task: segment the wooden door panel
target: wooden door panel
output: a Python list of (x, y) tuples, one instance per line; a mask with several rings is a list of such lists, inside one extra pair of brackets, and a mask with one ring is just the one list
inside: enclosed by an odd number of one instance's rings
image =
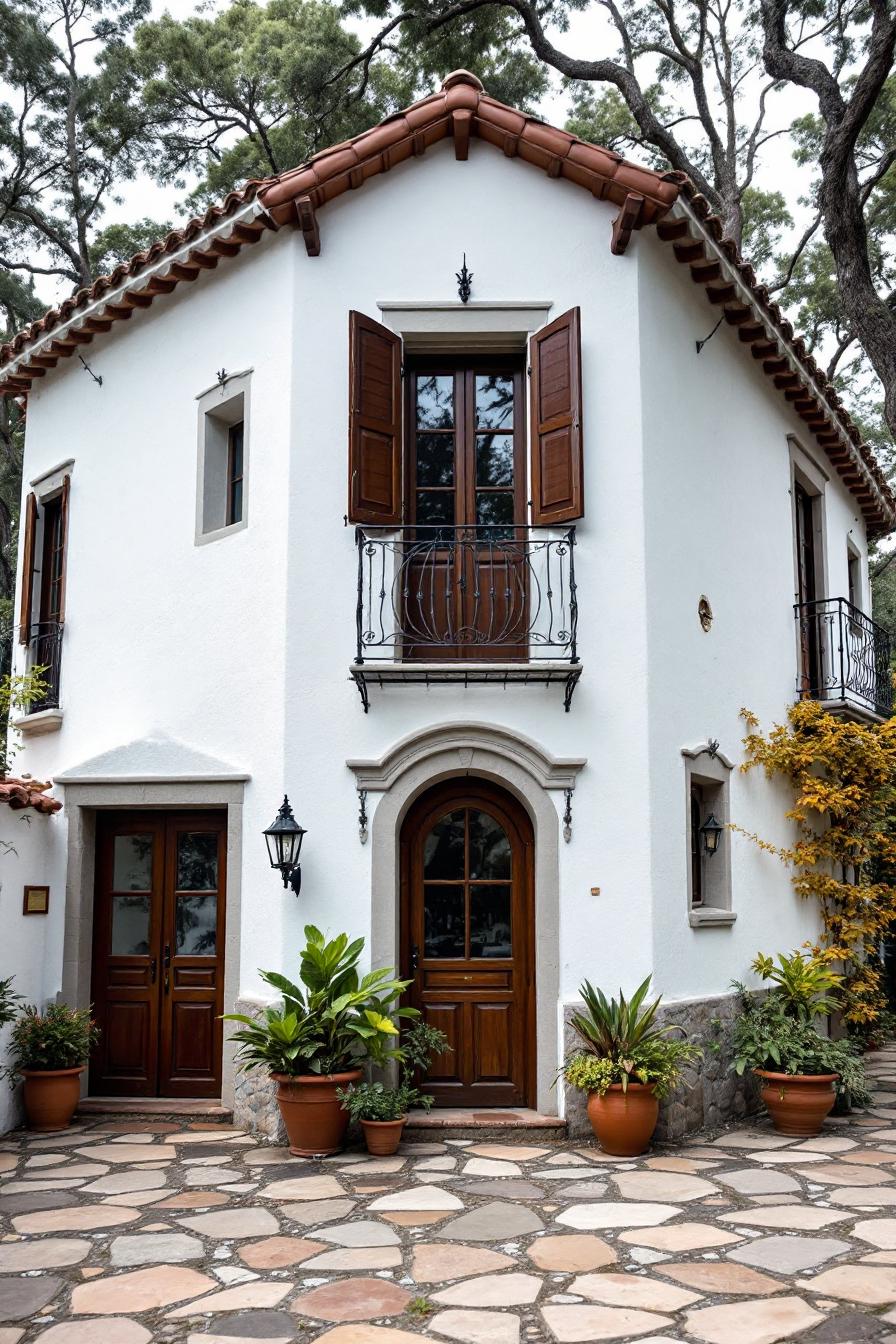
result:
[(408, 997), (428, 1022), (446, 1032), (452, 1052), (435, 1060), (424, 1085), (440, 1106), (517, 1106), (530, 1104), (534, 1072), (533, 1044), (532, 827), (522, 809), (498, 787), (467, 778), (440, 785), (420, 799), (408, 816), (402, 831), (402, 962), (413, 982)]
[(513, 1005), (509, 1003), (476, 1003), (471, 1005), (473, 1050), (473, 1080), (475, 1084), (488, 1083), (502, 1083), (513, 1076), (512, 1054), (513, 1040)]
[(165, 1096), (219, 1096), (222, 1046), (223, 976), (224, 922), (226, 878), (225, 820), (221, 813), (197, 814), (186, 813), (168, 818), (166, 829), (166, 899), (163, 935), (160, 1064), (160, 1085)]
[(226, 814), (108, 813), (98, 822), (92, 998), (101, 1036), (90, 1067), (90, 1091), (99, 1095), (215, 1097), (219, 1095), (222, 1046), (223, 977)]
[(95, 899), (92, 987), (91, 996), (101, 1035), (90, 1062), (90, 1091), (99, 1095), (155, 1096), (158, 1082), (158, 965), (164, 891), (164, 821), (156, 814), (106, 814), (99, 818), (97, 830), (97, 875)]

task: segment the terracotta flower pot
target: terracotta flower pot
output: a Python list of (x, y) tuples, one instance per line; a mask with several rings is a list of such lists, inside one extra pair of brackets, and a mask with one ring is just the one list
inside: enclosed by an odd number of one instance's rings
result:
[(756, 1068), (753, 1073), (762, 1080), (761, 1097), (772, 1119), (775, 1131), (797, 1137), (811, 1137), (820, 1133), (824, 1120), (834, 1106), (836, 1095), (833, 1085), (839, 1076), (835, 1073), (818, 1075), (790, 1075)]
[(378, 1156), (388, 1156), (393, 1154), (397, 1151), (407, 1119), (406, 1115), (395, 1120), (389, 1121), (374, 1121), (362, 1119), (361, 1124), (363, 1128), (368, 1152)]
[(23, 1094), (27, 1125), (30, 1130), (46, 1132), (64, 1130), (69, 1126), (80, 1097), (80, 1077), (84, 1070), (84, 1065), (72, 1068), (57, 1070), (18, 1070), (24, 1080)]
[(652, 1085), (631, 1082), (624, 1093), (621, 1084), (611, 1085), (603, 1096), (595, 1092), (589, 1093), (587, 1108), (589, 1119), (600, 1147), (610, 1155), (629, 1157), (638, 1156), (647, 1150), (658, 1119), (659, 1104)]
[(349, 1119), (337, 1095), (337, 1089), (344, 1088), (362, 1078), (362, 1070), (357, 1069), (332, 1075), (301, 1075), (294, 1077), (278, 1073), (271, 1073), (272, 1080), (278, 1084), (276, 1097), (287, 1132), (290, 1152), (294, 1155), (305, 1157), (322, 1156), (338, 1152), (343, 1148)]

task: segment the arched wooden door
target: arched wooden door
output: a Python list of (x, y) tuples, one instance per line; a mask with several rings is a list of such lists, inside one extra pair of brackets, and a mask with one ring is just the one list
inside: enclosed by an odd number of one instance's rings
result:
[(533, 834), (529, 816), (507, 792), (488, 782), (467, 777), (439, 784), (416, 801), (402, 827), (402, 973), (413, 981), (407, 997), (428, 1022), (444, 1031), (453, 1049), (434, 1060), (425, 1085), (440, 1107), (515, 1107), (532, 1105), (535, 1078)]

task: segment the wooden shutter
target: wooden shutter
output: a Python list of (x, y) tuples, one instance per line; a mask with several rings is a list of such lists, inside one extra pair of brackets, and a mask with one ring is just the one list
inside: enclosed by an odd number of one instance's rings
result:
[(24, 645), (29, 644), (32, 619), (36, 525), (37, 521), (37, 501), (36, 496), (32, 491), (27, 498), (24, 511), (24, 542), (22, 556), (22, 579), (20, 593), (19, 642)]
[(353, 310), (350, 315), (349, 517), (351, 522), (393, 525), (400, 523), (402, 512), (401, 375), (401, 339), (382, 325)]
[(532, 522), (538, 524), (551, 524), (567, 522), (581, 517), (584, 512), (580, 324), (580, 310), (576, 306), (534, 334), (530, 340), (531, 398), (531, 446)]
[(58, 619), (60, 624), (64, 623), (67, 570), (67, 538), (69, 507), (70, 481), (70, 475), (64, 476), (60, 502), (60, 536), (61, 558), (61, 573), (58, 604)]

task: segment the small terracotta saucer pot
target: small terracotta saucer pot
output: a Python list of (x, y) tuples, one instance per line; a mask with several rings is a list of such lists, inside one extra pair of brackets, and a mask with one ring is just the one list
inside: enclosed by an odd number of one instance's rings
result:
[(795, 1137), (812, 1137), (820, 1134), (824, 1120), (833, 1108), (836, 1097), (834, 1085), (840, 1075), (836, 1073), (817, 1075), (792, 1075), (754, 1068), (754, 1074), (762, 1080), (761, 1097), (772, 1119), (776, 1132)]
[(373, 1155), (380, 1156), (391, 1156), (397, 1151), (407, 1119), (406, 1115), (395, 1120), (385, 1121), (361, 1120), (368, 1152)]
[(657, 1123), (659, 1108), (653, 1085), (630, 1082), (624, 1092), (621, 1084), (612, 1084), (603, 1096), (594, 1091), (589, 1093), (587, 1111), (594, 1133), (603, 1151), (612, 1156), (634, 1157), (643, 1154), (648, 1148)]

